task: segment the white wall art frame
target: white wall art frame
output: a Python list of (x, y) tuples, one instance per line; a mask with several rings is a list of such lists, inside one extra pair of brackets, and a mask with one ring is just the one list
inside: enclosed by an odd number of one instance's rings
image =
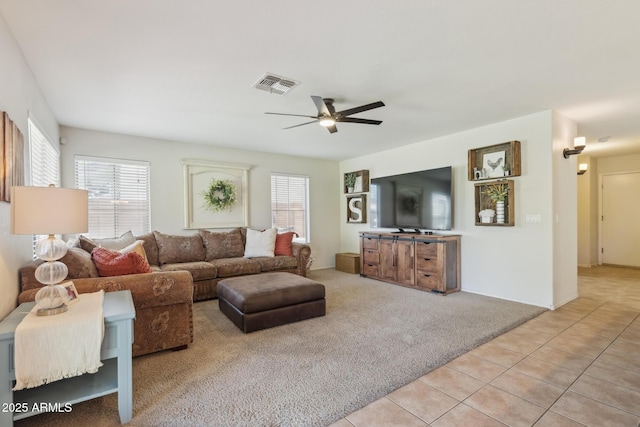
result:
[[(185, 229), (248, 227), (249, 223), (248, 215), (249, 211), (248, 206), (249, 201), (248, 192), (248, 173), (251, 167), (247, 165), (226, 163), (196, 159), (182, 159), (184, 177)], [(233, 188), (235, 192), (235, 201), (230, 205), (223, 203), (224, 207), (208, 207), (204, 196), (213, 183), (221, 183), (224, 182), (227, 188)], [(224, 200), (224, 194), (216, 192), (216, 200)]]

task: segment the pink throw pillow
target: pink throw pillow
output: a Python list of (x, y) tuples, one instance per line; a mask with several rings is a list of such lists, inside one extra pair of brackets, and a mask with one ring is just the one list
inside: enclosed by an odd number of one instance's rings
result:
[(137, 252), (122, 253), (104, 248), (100, 247), (96, 247), (91, 251), (91, 256), (101, 277), (104, 277), (152, 272), (148, 262)]
[(276, 241), (275, 245), (274, 254), (275, 255), (293, 256), (292, 245), (292, 240), (294, 236), (298, 237), (298, 234), (294, 232), (285, 232), (287, 233), (276, 234)]

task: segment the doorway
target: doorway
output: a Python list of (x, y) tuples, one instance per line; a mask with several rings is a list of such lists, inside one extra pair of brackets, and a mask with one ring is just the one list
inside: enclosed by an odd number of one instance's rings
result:
[(640, 224), (640, 172), (605, 174), (601, 176), (601, 194), (600, 223), (601, 227), (600, 264), (640, 268)]

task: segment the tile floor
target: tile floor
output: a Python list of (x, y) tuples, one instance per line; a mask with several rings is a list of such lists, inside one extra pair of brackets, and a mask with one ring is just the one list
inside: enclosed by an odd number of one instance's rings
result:
[(422, 426), (445, 427), (454, 426), (525, 426), (548, 427), (553, 426), (640, 427), (640, 270), (608, 267), (579, 269), (579, 298), (553, 311), (549, 311), (502, 335), (338, 421), (331, 427)]

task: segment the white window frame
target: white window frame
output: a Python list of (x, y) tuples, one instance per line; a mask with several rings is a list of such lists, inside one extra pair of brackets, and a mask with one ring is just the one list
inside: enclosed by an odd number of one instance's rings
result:
[[(284, 173), (280, 173), (272, 172), (270, 181), (271, 189), (271, 209), (272, 227), (277, 227), (279, 232), (290, 231), (297, 231), (300, 237), (294, 239), (294, 241), (302, 243), (310, 243), (310, 216), (309, 203), (310, 183), (309, 176)], [(299, 179), (304, 181), (303, 209), (304, 215), (304, 223), (303, 230), (295, 230), (293, 225), (289, 222), (286, 227), (282, 227), (283, 224), (277, 224), (275, 219), (276, 215), (275, 214), (276, 210), (274, 204), (275, 197), (274, 192), (277, 188), (274, 188), (274, 178)], [(289, 209), (289, 205), (286, 209), (277, 209), (281, 211), (301, 211), (301, 209)], [(289, 200), (285, 203), (290, 204), (289, 193), (285, 198)], [(292, 190), (290, 184), (288, 190)]]
[[(103, 238), (116, 237), (130, 230), (135, 235), (142, 235), (151, 231), (150, 162), (132, 160), (76, 155), (74, 160), (75, 182), (76, 188), (89, 190), (89, 227), (88, 236), (94, 238)], [(133, 185), (129, 187), (123, 186), (133, 175), (122, 175), (117, 170), (123, 167), (141, 168), (140, 171), (147, 174), (139, 186)], [(137, 202), (141, 204), (143, 217), (137, 225), (131, 218), (126, 216), (127, 211), (117, 207)], [(107, 186), (108, 191), (105, 197), (97, 197), (94, 189), (88, 188), (87, 181), (91, 179), (101, 181)], [(96, 170), (95, 175), (91, 175), (92, 170), (86, 166), (92, 164), (101, 164), (106, 168), (113, 168), (113, 179), (108, 175), (100, 176)], [(112, 215), (102, 226), (99, 219), (100, 215), (107, 218)], [(143, 197), (128, 197), (123, 194), (124, 190), (131, 193), (129, 194)], [(107, 200), (111, 205), (105, 206)]]

